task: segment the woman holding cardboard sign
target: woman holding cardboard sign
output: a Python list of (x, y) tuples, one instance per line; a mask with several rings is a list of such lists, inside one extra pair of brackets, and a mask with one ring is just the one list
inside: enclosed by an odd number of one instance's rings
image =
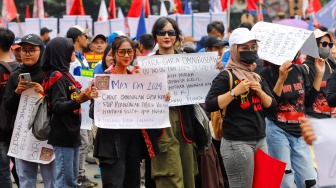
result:
[[(41, 85), (44, 77), (42, 72), (41, 65), (42, 65), (41, 58), (44, 51), (44, 46), (43, 42), (40, 37), (34, 34), (31, 34), (24, 36), (19, 44), (22, 48), (21, 50), (22, 64), (20, 68), (12, 73), (8, 81), (6, 92), (4, 98), (5, 107), (12, 115), (16, 116), (18, 109), (22, 92), (29, 88), (33, 88), (38, 93), (43, 94), (44, 91)], [(56, 187), (55, 183), (56, 175), (55, 168), (56, 170), (55, 160), (48, 164), (40, 164), (32, 162), (26, 161), (22, 159), (16, 158), (15, 162), (16, 164), (16, 168), (20, 183), (20, 187), (36, 187), (36, 182), (38, 167), (40, 165), (41, 173), (43, 180), (44, 186), (47, 188), (51, 188)], [(30, 86), (27, 85), (30, 81)]]
[(273, 110), (276, 106), (276, 102), (272, 95), (265, 80), (255, 73), (253, 73), (253, 64), (258, 57), (257, 53), (258, 47), (256, 39), (248, 29), (244, 28), (238, 28), (232, 32), (229, 41), (231, 47), (230, 50), (231, 56), (226, 68), (232, 74), (233, 86), (231, 91), (229, 90), (230, 86), (230, 77), (228, 71), (223, 71), (216, 77), (212, 83), (211, 88), (206, 98), (206, 110), (211, 112), (226, 108), (226, 115), (223, 120), (223, 134), (221, 146), (221, 153), (229, 181), (230, 187), (252, 187), (254, 170), (254, 155), (258, 147), (267, 153), (266, 134), (265, 132), (266, 126), (264, 119), (265, 118), (263, 110)]
[(313, 165), (313, 160), (311, 155), (309, 146), (305, 143), (301, 134), (299, 118), (305, 116), (306, 106), (312, 106), (320, 90), (321, 83), (325, 70), (325, 60), (322, 58), (313, 58), (313, 66), (316, 74), (312, 82), (309, 82), (308, 73), (304, 66), (294, 64), (291, 60), (284, 62), (281, 66), (272, 64), (262, 70), (260, 75), (266, 79), (270, 88), (272, 88), (273, 94), (278, 103), (276, 110), (272, 110), (266, 111), (267, 135), (267, 143), (269, 147), (269, 151), (270, 155), (282, 161), (287, 163), (282, 182), (281, 187), (294, 187), (294, 181), (297, 187), (317, 187), (317, 175)]

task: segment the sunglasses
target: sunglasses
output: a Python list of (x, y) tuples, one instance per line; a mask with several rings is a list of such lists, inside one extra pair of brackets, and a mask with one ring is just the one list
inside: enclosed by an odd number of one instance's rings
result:
[(329, 43), (325, 41), (324, 42), (320, 42), (322, 45), (322, 47), (325, 47), (329, 46), (329, 48), (332, 48), (334, 44), (331, 42)]
[(134, 49), (119, 49), (116, 51), (118, 56), (120, 57), (124, 57), (126, 54), (127, 53), (130, 57), (133, 56), (134, 56), (135, 52), (134, 53)]
[(167, 30), (169, 31), (162, 30), (158, 30), (157, 35), (160, 36), (165, 36), (168, 32), (168, 36), (176, 36), (177, 32), (176, 34), (176, 30)]

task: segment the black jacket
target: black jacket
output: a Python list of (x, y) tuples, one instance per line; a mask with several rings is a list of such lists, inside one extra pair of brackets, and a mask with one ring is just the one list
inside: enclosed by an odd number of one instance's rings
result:
[(75, 100), (80, 91), (72, 81), (68, 77), (63, 74), (59, 72), (51, 74), (49, 80), (54, 79), (58, 80), (52, 84), (49, 90), (45, 89), (51, 108), (53, 114), (51, 122), (51, 130), (49, 136), (48, 143), (54, 146), (65, 147), (77, 147), (81, 145), (80, 133), (81, 119), (81, 107), (79, 103)]

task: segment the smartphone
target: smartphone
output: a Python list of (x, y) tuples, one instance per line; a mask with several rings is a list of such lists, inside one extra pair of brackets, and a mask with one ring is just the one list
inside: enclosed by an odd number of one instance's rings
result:
[(28, 87), (30, 87), (31, 78), (30, 73), (22, 73), (19, 75), (21, 79), (22, 80), (29, 82), (27, 84)]

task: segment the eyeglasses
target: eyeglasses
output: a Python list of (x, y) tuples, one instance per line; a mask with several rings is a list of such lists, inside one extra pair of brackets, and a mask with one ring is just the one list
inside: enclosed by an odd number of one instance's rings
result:
[(324, 42), (320, 42), (322, 45), (322, 47), (325, 47), (329, 46), (329, 48), (332, 48), (334, 44), (331, 42), (329, 43), (325, 41)]
[(258, 49), (258, 45), (255, 44), (250, 47), (247, 45), (243, 45), (239, 46), (240, 51), (257, 51)]
[(124, 57), (126, 55), (126, 51), (129, 56), (134, 56), (134, 49), (119, 49), (116, 51), (118, 56), (120, 57)]
[(21, 54), (25, 55), (29, 54), (27, 55), (33, 56), (34, 55), (36, 51), (40, 51), (38, 50), (33, 49), (35, 48), (25, 49), (27, 48), (22, 48), (21, 50)]
[(162, 30), (158, 30), (157, 35), (160, 36), (165, 36), (168, 32), (168, 36), (176, 36), (176, 30), (167, 30), (169, 31)]

